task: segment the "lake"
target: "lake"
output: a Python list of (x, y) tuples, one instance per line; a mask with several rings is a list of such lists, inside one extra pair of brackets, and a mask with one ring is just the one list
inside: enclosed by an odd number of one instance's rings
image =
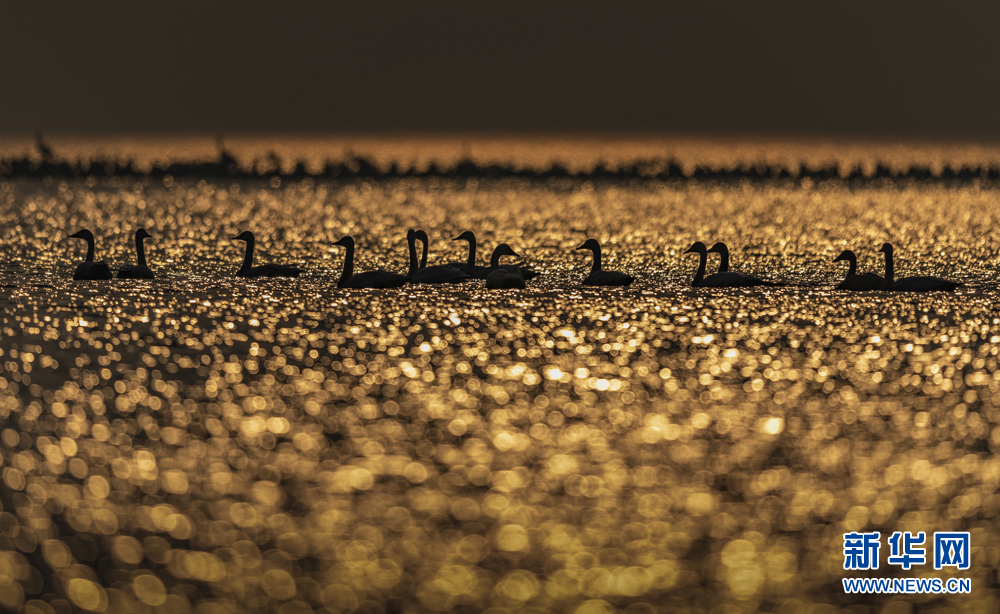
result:
[[(80, 610), (116, 612), (575, 612), (994, 612), (998, 606), (995, 571), (1000, 561), (1000, 370), (998, 185), (990, 180), (778, 177), (772, 180), (600, 179), (585, 174), (597, 162), (664, 154), (664, 143), (431, 142), (414, 140), (302, 145), (300, 159), (348, 149), (417, 166), (437, 159), (522, 160), (526, 167), (557, 159), (579, 175), (536, 179), (520, 177), (0, 177), (0, 473), (0, 605), (34, 614)], [(503, 241), (541, 275), (522, 290), (487, 290), (482, 282), (379, 290), (337, 289), (344, 250), (331, 244), (348, 233), (358, 242), (355, 270), (407, 270), (406, 229), (423, 228), (430, 234), (430, 264), (465, 259), (465, 244), (450, 240), (466, 229), (477, 232), (480, 263)], [(683, 142), (668, 153), (689, 165), (835, 163), (846, 167), (994, 164), (996, 151), (973, 148)], [(889, 566), (886, 537), (895, 531), (969, 531), (972, 563), (968, 570)], [(847, 268), (831, 260), (845, 248), (857, 251), (861, 270), (882, 273), (881, 244), (895, 245), (896, 275), (934, 275), (965, 283), (955, 292), (921, 294), (835, 291)], [(71, 281), (86, 244), (67, 235), (87, 227), (97, 236), (97, 258), (117, 267), (136, 261), (131, 236), (139, 226), (151, 232), (145, 250), (157, 280)], [(728, 243), (733, 268), (781, 285), (746, 289), (691, 288), (698, 257), (684, 252), (695, 241)], [(971, 595), (845, 595), (841, 578), (866, 576), (971, 578)], [(106, 153), (155, 161), (204, 153), (190, 144), (65, 143), (69, 158)], [(257, 263), (280, 262), (305, 270), (299, 279), (236, 279), (244, 244), (231, 239), (247, 228), (257, 235)], [(844, 571), (844, 533), (881, 531), (883, 564), (878, 573)], [(591, 255), (574, 249), (590, 236), (602, 242), (605, 267), (637, 277), (629, 288), (581, 287)], [(240, 161), (280, 147), (246, 140)]]

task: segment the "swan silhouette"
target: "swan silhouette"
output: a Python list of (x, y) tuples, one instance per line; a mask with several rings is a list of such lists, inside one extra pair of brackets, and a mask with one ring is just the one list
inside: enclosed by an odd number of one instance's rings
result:
[(491, 266), (478, 274), (478, 277), (486, 280), (486, 287), (490, 289), (525, 288), (525, 280), (519, 267), (501, 264), (501, 257), (506, 256), (519, 257), (508, 244), (502, 243), (495, 248), (491, 257)]
[[(492, 257), (490, 267), (479, 266), (475, 262), (476, 258), (477, 242), (475, 234), (471, 231), (465, 231), (453, 239), (454, 241), (463, 240), (469, 242), (469, 254), (466, 263), (454, 262), (446, 263), (446, 265), (464, 271), (473, 278), (484, 279), (490, 274), (495, 267), (492, 263)], [(516, 268), (520, 274), (526, 281), (538, 276), (538, 273), (530, 268), (518, 265), (503, 265), (506, 270), (510, 271)]]
[[(683, 253), (695, 253), (699, 255), (699, 264), (692, 282), (692, 287), (712, 287), (716, 288), (733, 287), (750, 287), (761, 284), (760, 280), (737, 273), (727, 271), (705, 276), (707, 265), (708, 248), (701, 241), (696, 241), (690, 248)], [(728, 265), (728, 260), (724, 263)]]
[(945, 291), (953, 290), (962, 284), (931, 276), (915, 276), (894, 280), (894, 272), (893, 249), (892, 244), (884, 243), (880, 250), (885, 256), (885, 274), (881, 289), (885, 291), (914, 292)]
[(729, 250), (725, 243), (721, 242), (716, 242), (712, 247), (708, 249), (708, 253), (718, 253), (720, 256), (720, 264), (717, 273), (725, 273), (729, 272)]
[(274, 264), (269, 264), (253, 267), (254, 257), (255, 237), (251, 231), (244, 231), (232, 239), (246, 242), (245, 256), (243, 263), (235, 275), (238, 277), (248, 278), (271, 277), (298, 277), (301, 272), (299, 268), (290, 266)]
[(409, 262), (409, 268), (406, 277), (411, 278), (416, 274), (419, 268), (415, 245), (416, 241), (416, 231), (412, 229), (408, 229), (407, 234), (407, 238)]
[(453, 241), (465, 241), (469, 243), (468, 259), (464, 262), (452, 262), (446, 263), (446, 265), (460, 270), (471, 276), (475, 276), (481, 270), (485, 268), (476, 264), (477, 240), (473, 231), (465, 231), (453, 239)]
[(117, 278), (122, 279), (153, 279), (156, 275), (147, 267), (143, 240), (152, 236), (143, 228), (139, 228), (135, 234), (135, 242), (137, 258), (137, 265), (123, 265), (118, 271)]
[(590, 250), (593, 254), (593, 264), (590, 274), (581, 282), (583, 285), (600, 286), (613, 286), (620, 287), (630, 285), (634, 280), (633, 276), (624, 273), (613, 271), (606, 271), (602, 269), (602, 253), (600, 244), (596, 239), (588, 238), (583, 244), (576, 248), (578, 250)]
[(498, 268), (489, 274), (486, 279), (486, 289), (522, 289), (526, 287), (525, 281), (519, 272), (511, 272), (502, 268)]
[(704, 287), (738, 287), (771, 286), (775, 285), (773, 282), (765, 281), (751, 275), (729, 271), (729, 251), (727, 246), (722, 242), (718, 242), (706, 251), (709, 253), (718, 253), (720, 256), (720, 265), (717, 273), (705, 278)]
[(855, 253), (851, 250), (845, 250), (832, 262), (845, 261), (849, 262), (849, 270), (844, 280), (837, 285), (837, 289), (842, 290), (867, 291), (876, 290), (880, 290), (884, 282), (882, 277), (872, 273), (857, 274), (857, 259)]
[(473, 276), (478, 279), (486, 279), (496, 270), (501, 269), (511, 274), (518, 275), (526, 280), (530, 278), (525, 275), (526, 269), (515, 265), (502, 265), (500, 259), (504, 256), (508, 256), (519, 257), (507, 243), (500, 243), (494, 250), (491, 256), (489, 267), (483, 267)]
[[(426, 263), (429, 249), (429, 238), (425, 230), (415, 230), (415, 239), (421, 241), (423, 245), (423, 251), (421, 261), (417, 271), (409, 275), (410, 283), (427, 284), (444, 284), (459, 283), (469, 280), (470, 276), (464, 272), (452, 266), (446, 265), (436, 265), (427, 267)], [(411, 267), (416, 259), (415, 248), (411, 245)]]
[(407, 283), (411, 279), (404, 275), (379, 270), (363, 272), (356, 275), (353, 274), (355, 242), (352, 236), (348, 235), (335, 242), (334, 245), (345, 247), (346, 251), (342, 275), (337, 283), (337, 288), (397, 288)]
[(73, 280), (103, 280), (112, 278), (111, 270), (107, 263), (103, 262), (94, 262), (95, 240), (93, 233), (87, 229), (82, 229), (66, 238), (77, 238), (85, 240), (88, 246), (85, 261), (79, 264), (76, 269), (73, 276)]

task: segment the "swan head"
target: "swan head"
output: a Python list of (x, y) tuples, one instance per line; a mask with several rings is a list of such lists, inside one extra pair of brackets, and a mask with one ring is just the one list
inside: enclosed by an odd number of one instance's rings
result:
[(720, 254), (728, 253), (728, 249), (724, 242), (716, 242), (712, 247), (707, 250), (707, 252), (719, 253)]
[(344, 237), (333, 243), (333, 245), (341, 246), (346, 247), (354, 247), (355, 242), (352, 236), (348, 235)]
[(150, 238), (153, 236), (147, 232), (145, 228), (139, 228), (136, 232), (136, 239), (143, 239)]
[(682, 253), (691, 253), (706, 254), (708, 250), (704, 243), (697, 241), (688, 249)]
[(885, 254), (890, 255), (893, 253), (893, 248), (891, 244), (889, 243), (884, 243), (882, 247), (881, 247), (879, 251)]
[(83, 229), (73, 234), (68, 236), (67, 238), (77, 238), (86, 240), (92, 242), (94, 241), (94, 235), (89, 229)]
[(247, 230), (240, 233), (240, 234), (233, 238), (233, 240), (240, 240), (248, 242), (254, 241), (254, 236), (252, 232)]
[(494, 256), (508, 256), (519, 257), (517, 253), (508, 245), (508, 244), (504, 243), (497, 246), (494, 251)]
[(423, 230), (415, 230), (415, 235), (416, 239), (422, 241), (425, 245), (429, 243), (429, 239), (427, 233)]
[(408, 229), (406, 236), (407, 240), (407, 242), (411, 242), (415, 241), (416, 237), (416, 233), (414, 229)]
[(600, 250), (600, 245), (598, 241), (593, 238), (588, 238), (583, 244), (576, 248), (578, 250), (586, 250), (595, 251), (595, 252)]
[(833, 262), (844, 261), (856, 261), (856, 257), (853, 251), (849, 250), (843, 250), (840, 255), (833, 259)]
[(453, 241), (458, 241), (460, 240), (470, 242), (470, 243), (476, 240), (475, 234), (471, 231), (465, 231), (458, 236), (453, 239)]

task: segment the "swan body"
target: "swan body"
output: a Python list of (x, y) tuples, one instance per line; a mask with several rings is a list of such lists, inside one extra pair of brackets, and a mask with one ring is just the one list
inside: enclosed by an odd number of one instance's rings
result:
[(135, 234), (135, 241), (137, 257), (137, 265), (123, 265), (118, 271), (117, 278), (122, 279), (151, 279), (155, 278), (154, 273), (149, 268), (146, 263), (143, 240), (152, 236), (143, 228), (139, 228)]
[(338, 288), (392, 288), (401, 287), (411, 279), (405, 275), (378, 270), (365, 272), (354, 275), (353, 271), (355, 244), (354, 237), (347, 235), (333, 244), (346, 248), (343, 272), (337, 285)]
[(509, 274), (518, 276), (525, 280), (530, 279), (530, 277), (526, 276), (523, 268), (513, 265), (504, 265), (500, 263), (503, 256), (508, 256), (519, 257), (508, 244), (502, 243), (495, 248), (491, 256), (490, 266), (482, 268), (473, 276), (478, 279), (486, 279), (493, 273), (498, 270), (506, 271)]
[(107, 263), (103, 262), (94, 262), (95, 242), (93, 233), (87, 229), (83, 229), (67, 238), (78, 238), (87, 241), (88, 250), (84, 261), (77, 266), (73, 276), (73, 280), (104, 280), (112, 278), (111, 270)]
[(590, 250), (593, 254), (593, 265), (590, 273), (581, 283), (584, 285), (622, 287), (630, 285), (634, 280), (633, 276), (624, 273), (613, 271), (606, 271), (602, 269), (602, 255), (600, 243), (595, 239), (589, 238), (583, 244), (576, 248), (578, 250)]
[(244, 231), (232, 239), (246, 241), (246, 248), (244, 260), (242, 265), (235, 275), (238, 277), (248, 278), (271, 277), (298, 277), (301, 272), (299, 268), (290, 266), (275, 264), (269, 264), (257, 266), (253, 266), (254, 257), (255, 237), (251, 231)]
[(509, 245), (505, 243), (497, 246), (491, 258), (491, 265), (485, 278), (486, 282), (486, 288), (491, 289), (525, 288), (525, 280), (518, 267), (508, 266), (501, 265), (500, 261), (503, 256), (512, 256), (517, 257), (517, 255)]
[[(473, 278), (486, 279), (494, 267), (491, 260), (491, 265), (486, 267), (475, 264), (476, 257), (477, 241), (475, 234), (471, 231), (466, 231), (453, 239), (455, 241), (463, 240), (469, 242), (469, 255), (466, 263), (456, 262), (451, 262), (444, 265), (461, 270)], [(526, 281), (538, 276), (538, 273), (530, 268), (517, 265), (502, 265), (509, 271), (516, 269)]]
[(706, 251), (709, 253), (718, 253), (720, 256), (720, 265), (716, 274), (706, 277), (701, 285), (703, 287), (740, 287), (771, 286), (776, 285), (772, 282), (761, 280), (755, 276), (729, 271), (729, 251), (727, 246), (722, 242), (718, 242)]
[(884, 281), (882, 277), (872, 273), (857, 274), (857, 259), (855, 253), (850, 250), (844, 250), (833, 262), (844, 261), (849, 262), (849, 269), (845, 279), (838, 284), (837, 289), (842, 290), (865, 291), (880, 290)]
[(498, 268), (491, 272), (486, 279), (486, 289), (522, 289), (526, 287), (525, 280), (519, 272), (511, 272), (502, 268)]
[[(707, 255), (709, 251), (703, 242), (697, 241), (683, 253), (697, 253), (699, 257), (699, 265), (691, 284), (694, 287), (731, 288), (750, 287), (769, 284), (751, 276), (727, 271), (705, 276), (707, 265)], [(728, 258), (726, 257), (723, 262), (728, 267)]]
[[(426, 265), (429, 247), (429, 238), (426, 232), (422, 230), (415, 230), (415, 239), (421, 241), (423, 245), (423, 252), (421, 261), (417, 270), (409, 275), (410, 283), (425, 284), (443, 284), (462, 283), (472, 278), (467, 273), (453, 266), (447, 265), (437, 265), (429, 267)], [(411, 246), (411, 267), (415, 260), (415, 247)]]
[(885, 256), (885, 275), (881, 289), (885, 291), (910, 292), (951, 291), (963, 284), (931, 276), (915, 276), (894, 280), (894, 272), (893, 249), (892, 245), (885, 242), (880, 250)]

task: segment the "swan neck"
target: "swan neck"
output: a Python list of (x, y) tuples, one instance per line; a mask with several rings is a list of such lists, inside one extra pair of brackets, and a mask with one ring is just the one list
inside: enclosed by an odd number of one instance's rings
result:
[(135, 239), (137, 256), (137, 263), (139, 266), (146, 267), (146, 261), (144, 247), (144, 238), (137, 235)]
[(85, 260), (87, 262), (93, 262), (95, 254), (95, 241), (92, 235), (86, 238), (88, 248)]
[(499, 249), (495, 249), (491, 257), (491, 268), (495, 268), (499, 267), (500, 263), (501, 253), (500, 255)]
[(882, 288), (884, 290), (891, 290), (894, 283), (894, 267), (893, 256), (891, 252), (885, 252), (885, 273)]
[(346, 251), (342, 275), (338, 285), (342, 285), (352, 277), (353, 273), (354, 244), (348, 244), (346, 247)]
[(728, 249), (724, 247), (719, 251), (720, 257), (720, 264), (718, 272), (720, 273), (724, 273), (729, 271), (729, 254)]
[(476, 239), (473, 237), (469, 242), (469, 252), (467, 262), (467, 269), (466, 273), (470, 275), (474, 274), (475, 270), (476, 257), (477, 245)]
[(601, 249), (598, 245), (593, 251), (593, 258), (592, 273), (600, 272), (602, 269), (602, 256)]
[(254, 259), (254, 254), (255, 240), (253, 238), (246, 240), (246, 245), (244, 261), (237, 275), (247, 273), (252, 268)]
[(409, 235), (407, 239), (409, 254), (409, 268), (407, 276), (412, 277), (417, 271), (418, 267), (415, 243), (416, 239)]
[(851, 257), (848, 259), (849, 265), (849, 270), (847, 275), (848, 277), (855, 276), (857, 271), (857, 261), (855, 257)]
[(427, 264), (428, 255), (429, 247), (427, 241), (421, 240), (423, 246), (422, 251), (422, 255), (421, 260), (419, 266), (420, 269), (426, 268)]
[(692, 282), (693, 287), (700, 285), (705, 273), (707, 265), (707, 252), (704, 251), (698, 252), (699, 256), (699, 264)]

